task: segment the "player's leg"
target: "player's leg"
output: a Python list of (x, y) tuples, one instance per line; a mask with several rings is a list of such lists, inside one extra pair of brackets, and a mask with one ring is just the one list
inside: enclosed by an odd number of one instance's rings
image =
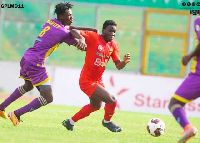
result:
[(94, 91), (98, 85), (92, 81), (90, 81), (86, 78), (85, 78), (82, 76), (81, 75), (79, 82), (80, 87), (83, 92), (90, 98), (90, 104), (85, 105), (82, 109), (69, 119), (67, 119), (62, 122), (63, 126), (67, 128), (69, 130), (73, 131), (74, 125), (74, 123), (90, 115), (90, 113), (94, 112), (95, 111), (99, 110), (102, 104), (102, 101), (97, 99), (93, 99), (92, 96), (92, 95)]
[(33, 88), (33, 86), (31, 82), (27, 80), (25, 80), (25, 84), (24, 85), (17, 88), (15, 90), (9, 97), (5, 99), (5, 101), (0, 104), (0, 116), (4, 118), (7, 118), (7, 116), (5, 112), (6, 107), (8, 106), (13, 102), (23, 95), (27, 92), (32, 90)]
[(95, 99), (91, 97), (90, 100), (90, 104), (88, 104), (83, 107), (82, 108), (82, 109), (69, 119), (67, 119), (62, 122), (63, 126), (64, 126), (69, 130), (73, 131), (74, 130), (74, 126), (75, 122), (79, 121), (79, 120), (84, 118), (88, 116), (93, 112), (94, 112), (100, 109), (102, 104), (102, 101)]
[(21, 116), (27, 112), (31, 112), (41, 107), (42, 106), (44, 106), (51, 102), (52, 102), (53, 98), (52, 91), (50, 83), (50, 77), (49, 77), (45, 67), (43, 66), (38, 66), (35, 64), (24, 60), (23, 65), (24, 68), (27, 75), (30, 79), (33, 85), (33, 87), (37, 87), (37, 88), (39, 91), (41, 96), (37, 98), (36, 97), (33, 101), (26, 105), (22, 107), (21, 108), (9, 113), (10, 118), (13, 123), (14, 126), (19, 126), (20, 115)]
[(199, 84), (200, 83), (197, 83), (200, 79), (198, 76), (191, 75), (187, 77), (177, 90), (171, 99), (168, 107), (170, 111), (175, 118), (176, 120), (181, 126), (184, 130), (184, 133), (182, 137), (179, 141), (179, 142), (183, 142), (187, 141), (190, 137), (194, 136), (197, 132), (197, 130), (194, 126), (193, 127), (189, 121), (185, 111), (183, 107), (185, 104), (194, 100), (200, 95)]
[(20, 78), (25, 79), (25, 83), (24, 85), (19, 87), (16, 89), (15, 90), (1, 105), (0, 103), (0, 116), (4, 118), (7, 118), (7, 116), (5, 112), (5, 108), (14, 101), (20, 97), (27, 92), (33, 89), (33, 86), (31, 82), (30, 83), (30, 79), (29, 77), (26, 73), (26, 62), (24, 58), (22, 58), (20, 62), (20, 68), (21, 66), (20, 73)]
[(72, 118), (73, 121), (76, 122), (79, 120), (84, 118), (90, 115), (90, 113), (91, 113), (100, 109), (102, 104), (102, 101), (95, 99), (94, 100), (91, 96), (90, 100), (90, 104), (85, 105), (80, 111), (75, 114)]
[(191, 137), (195, 136), (197, 134), (197, 130), (189, 121), (185, 111), (183, 107), (186, 104), (182, 102), (181, 102), (176, 99), (172, 97), (169, 104), (169, 109), (171, 113), (172, 113), (176, 120), (181, 126), (184, 130), (184, 132), (181, 138), (178, 142), (178, 143), (182, 143), (185, 142)]
[(98, 100), (102, 101), (106, 103), (105, 106), (104, 110), (105, 110), (104, 118), (102, 122), (103, 126), (108, 128), (110, 131), (115, 132), (120, 132), (122, 130), (120, 126), (116, 125), (115, 123), (111, 121), (111, 119), (115, 112), (115, 107), (116, 109), (117, 102), (116, 98), (107, 91), (106, 91), (104, 87), (100, 86), (97, 86), (95, 90), (92, 95), (92, 97)]
[(182, 127), (183, 128), (190, 124), (190, 123), (186, 115), (186, 113), (183, 107), (185, 104), (186, 103), (181, 102), (176, 99), (172, 97), (171, 99), (168, 107), (171, 113), (172, 113), (176, 120)]
[(50, 82), (48, 82), (42, 85), (40, 85), (37, 87), (40, 92), (41, 97), (36, 98), (28, 104), (12, 112), (10, 112), (8, 116), (11, 118), (11, 122), (12, 121), (14, 126), (19, 126), (20, 116), (21, 116), (26, 113), (29, 112), (31, 112), (38, 109), (39, 108), (48, 104), (52, 102), (53, 100), (52, 90), (50, 84)]

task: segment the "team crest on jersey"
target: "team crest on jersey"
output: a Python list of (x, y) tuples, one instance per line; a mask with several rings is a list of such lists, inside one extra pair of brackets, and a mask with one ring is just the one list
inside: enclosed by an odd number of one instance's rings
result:
[(111, 53), (112, 55), (113, 50), (112, 46), (108, 45), (108, 46), (110, 50), (109, 52), (111, 56)]
[(112, 46), (110, 50), (110, 56), (112, 54), (113, 50)]
[(99, 52), (100, 51), (104, 50), (103, 49), (103, 48), (100, 44), (98, 47)]

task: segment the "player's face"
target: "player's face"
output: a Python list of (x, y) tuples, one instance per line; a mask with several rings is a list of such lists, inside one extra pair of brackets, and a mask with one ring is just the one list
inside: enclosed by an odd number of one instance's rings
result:
[(107, 42), (111, 42), (114, 38), (116, 34), (116, 26), (110, 25), (108, 25), (104, 30), (103, 28), (102, 35), (103, 36), (105, 41)]
[(64, 14), (62, 16), (63, 25), (69, 25), (70, 27), (71, 23), (73, 23), (73, 21), (72, 10), (70, 9), (68, 10), (66, 10)]

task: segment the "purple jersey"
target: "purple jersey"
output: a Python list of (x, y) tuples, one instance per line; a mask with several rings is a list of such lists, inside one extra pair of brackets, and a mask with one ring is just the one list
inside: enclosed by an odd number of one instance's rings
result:
[[(173, 94), (173, 98), (177, 99), (177, 100), (182, 102), (185, 103), (191, 102), (197, 98), (199, 98), (200, 96), (200, 62), (200, 56), (195, 56), (193, 59), (193, 61), (191, 67), (191, 72), (188, 76), (179, 87), (176, 91), (174, 95)], [(195, 33), (195, 39), (197, 43), (200, 41), (200, 18), (197, 18), (194, 23)]]
[(62, 25), (62, 23), (55, 18), (54, 19), (48, 20), (44, 25), (41, 32), (37, 38), (35, 42), (33, 47), (31, 47), (25, 52), (23, 57), (28, 61), (32, 62), (37, 64), (37, 66), (43, 66), (45, 62), (46, 59), (56, 50), (59, 45), (63, 42), (67, 43), (69, 45), (73, 45), (78, 41), (72, 37), (70, 32), (67, 28)]
[(199, 97), (200, 97), (200, 76), (198, 75), (192, 74), (188, 74), (190, 75), (186, 78), (175, 92), (174, 96), (173, 94), (173, 98), (174, 98), (184, 103), (192, 102), (194, 100)]
[[(200, 56), (196, 56), (194, 57), (193, 58), (193, 59), (191, 67), (191, 73), (193, 73), (197, 75), (200, 75)], [(194, 23), (195, 35), (195, 40), (196, 46), (200, 40), (200, 18), (197, 18)]]

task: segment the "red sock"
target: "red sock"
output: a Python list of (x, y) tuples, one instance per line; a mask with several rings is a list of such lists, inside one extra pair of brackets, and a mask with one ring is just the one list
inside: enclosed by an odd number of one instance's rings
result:
[(105, 106), (104, 110), (105, 110), (104, 120), (109, 121), (110, 121), (115, 112), (115, 108), (117, 104), (117, 99), (115, 102), (111, 103), (106, 103)]
[(87, 105), (85, 105), (80, 111), (75, 114), (72, 118), (73, 121), (76, 122), (81, 119), (86, 117), (90, 115), (90, 113), (100, 109), (100, 108), (93, 107), (89, 104)]

